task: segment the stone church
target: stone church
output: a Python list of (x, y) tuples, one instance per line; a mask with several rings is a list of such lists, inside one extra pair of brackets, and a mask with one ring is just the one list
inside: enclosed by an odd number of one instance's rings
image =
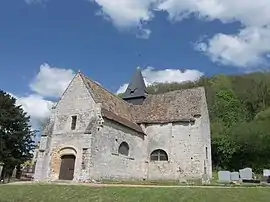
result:
[(206, 176), (212, 178), (210, 125), (204, 87), (182, 90), (178, 90), (156, 95), (148, 94), (140, 69), (137, 69), (122, 98), (110, 92), (100, 85), (79, 72), (70, 83), (57, 104), (52, 110), (49, 123), (41, 136), (36, 165), (34, 179), (40, 181), (72, 180), (78, 182), (88, 182), (94, 180), (174, 180), (198, 179)]

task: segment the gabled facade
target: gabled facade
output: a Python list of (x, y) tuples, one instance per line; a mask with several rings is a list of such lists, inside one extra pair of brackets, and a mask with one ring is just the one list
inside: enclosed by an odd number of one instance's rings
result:
[(109, 179), (124, 180), (184, 180), (188, 178), (201, 178), (206, 176), (210, 179), (212, 175), (210, 125), (205, 93), (203, 88), (174, 91), (158, 95), (148, 95), (140, 70), (138, 68), (134, 77), (126, 91), (123, 99), (111, 93), (79, 72), (73, 79), (54, 109), (50, 119), (50, 122), (41, 138), (34, 179), (41, 181), (70, 180), (87, 182), (93, 180)]

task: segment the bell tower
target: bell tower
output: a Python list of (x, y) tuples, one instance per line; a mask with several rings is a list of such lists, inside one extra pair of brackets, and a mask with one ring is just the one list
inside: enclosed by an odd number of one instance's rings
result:
[(132, 78), (132, 79), (123, 95), (123, 99), (128, 102), (135, 105), (141, 105), (147, 96), (148, 92), (143, 78), (142, 73), (139, 67), (137, 67), (136, 71)]

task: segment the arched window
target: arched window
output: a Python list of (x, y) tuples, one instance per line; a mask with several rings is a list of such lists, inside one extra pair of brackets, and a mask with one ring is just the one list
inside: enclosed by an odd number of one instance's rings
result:
[(158, 149), (156, 150), (155, 150), (151, 153), (150, 158), (151, 161), (168, 161), (168, 156), (167, 154), (164, 150)]
[(129, 154), (129, 146), (126, 142), (122, 142), (119, 147), (118, 149), (118, 153), (123, 155), (128, 156)]

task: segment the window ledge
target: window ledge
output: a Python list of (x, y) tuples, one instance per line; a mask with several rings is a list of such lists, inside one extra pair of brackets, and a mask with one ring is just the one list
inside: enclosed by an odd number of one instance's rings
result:
[(149, 161), (149, 163), (170, 163), (170, 161)]
[(127, 159), (131, 160), (135, 160), (133, 157), (125, 156), (118, 153), (110, 153), (115, 156), (120, 156)]

